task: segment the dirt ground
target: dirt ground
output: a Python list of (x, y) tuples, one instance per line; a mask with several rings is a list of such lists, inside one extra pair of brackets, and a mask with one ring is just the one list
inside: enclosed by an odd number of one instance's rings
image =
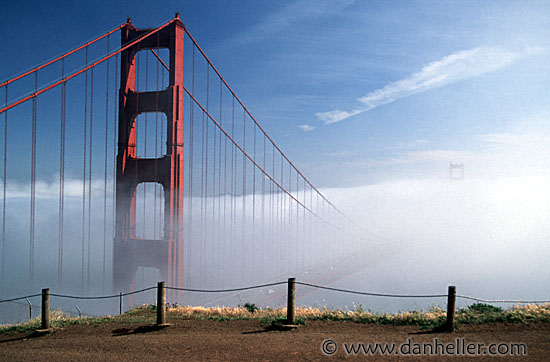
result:
[[(157, 329), (145, 324), (126, 324), (108, 323), (93, 325), (76, 325), (54, 330), (51, 335), (35, 336), (28, 334), (0, 334), (0, 361), (85, 361), (89, 360), (112, 361), (198, 361), (202, 360), (225, 361), (229, 360), (244, 361), (272, 361), (371, 360), (441, 360), (442, 356), (412, 357), (414, 345), (424, 342), (443, 344), (449, 342), (456, 344), (456, 339), (464, 339), (464, 343), (492, 343), (507, 342), (524, 343), (527, 347), (527, 357), (508, 356), (497, 360), (519, 360), (550, 361), (550, 323), (462, 325), (458, 331), (451, 333), (430, 333), (414, 327), (386, 326), (345, 322), (310, 321), (294, 330), (284, 331), (264, 329), (258, 320), (215, 321), (186, 319), (173, 321), (169, 327)], [(367, 357), (360, 352), (359, 356), (346, 354), (344, 343), (362, 343), (382, 342), (408, 345), (411, 352), (407, 353), (407, 347), (401, 347), (403, 355), (397, 350), (390, 356), (379, 355)], [(496, 360), (487, 356), (458, 356), (453, 360)], [(321, 349), (323, 343), (328, 352), (334, 352), (334, 345), (329, 340), (336, 342), (337, 350), (330, 356), (324, 355)], [(503, 350), (509, 348), (509, 344), (498, 347)]]

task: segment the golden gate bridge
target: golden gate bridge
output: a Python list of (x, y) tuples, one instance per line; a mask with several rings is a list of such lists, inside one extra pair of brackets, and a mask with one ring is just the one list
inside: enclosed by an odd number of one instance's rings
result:
[[(177, 16), (156, 28), (136, 29), (131, 20), (66, 53), (0, 84), (4, 102), (0, 109), (0, 135), (2, 159), (1, 222), (1, 289), (4, 293), (18, 283), (33, 287), (46, 284), (84, 293), (92, 291), (129, 291), (162, 279), (175, 288), (216, 288), (267, 282), (293, 275), (306, 282), (332, 282), (358, 270), (377, 258), (383, 239), (356, 224), (327, 199), (290, 160), (245, 106)], [(172, 294), (170, 300), (181, 301), (181, 294)]]

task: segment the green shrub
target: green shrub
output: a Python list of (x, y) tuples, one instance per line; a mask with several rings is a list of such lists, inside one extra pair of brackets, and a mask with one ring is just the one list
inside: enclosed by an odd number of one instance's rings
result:
[(254, 313), (254, 312), (258, 311), (259, 308), (254, 304), (252, 303), (248, 303), (248, 302), (244, 304), (244, 308), (250, 312), (250, 313)]
[(502, 313), (504, 310), (500, 307), (494, 306), (489, 304), (479, 303), (475, 303), (466, 308), (467, 310), (472, 312), (487, 313)]

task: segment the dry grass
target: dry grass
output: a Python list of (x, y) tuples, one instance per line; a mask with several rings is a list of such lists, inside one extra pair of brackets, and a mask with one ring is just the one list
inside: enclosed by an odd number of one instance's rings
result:
[[(350, 310), (304, 307), (297, 307), (296, 312), (297, 323), (304, 323), (309, 320), (324, 320), (379, 324), (384, 325), (412, 325), (424, 328), (431, 328), (439, 326), (445, 322), (447, 312), (437, 306), (426, 312), (416, 311), (409, 311), (391, 314), (387, 313), (374, 313), (363, 310), (360, 306)], [(457, 310), (456, 319), (457, 325), (464, 324), (475, 324), (507, 322), (512, 323), (550, 322), (550, 304), (516, 306), (505, 310), (485, 304), (474, 304), (469, 307)], [(247, 308), (243, 307), (196, 307), (192, 306), (176, 307), (168, 307), (167, 312), (167, 321), (179, 319), (205, 319), (221, 321), (234, 320), (260, 320), (265, 325), (277, 321), (283, 321), (286, 317), (286, 308), (272, 309), (273, 308), (258, 309), (252, 304), (247, 304)], [(79, 318), (70, 316), (62, 311), (55, 310), (50, 313), (50, 320), (52, 327), (62, 327), (75, 324), (85, 324), (96, 325), (100, 323), (155, 323), (156, 305), (143, 305), (127, 312), (120, 316), (88, 317)], [(8, 325), (0, 325), (0, 333), (9, 332), (26, 332), (40, 328), (40, 318), (38, 317), (24, 323)]]
[[(446, 311), (438, 307), (433, 307), (428, 312), (414, 311), (408, 311), (397, 313), (373, 313), (369, 311), (365, 311), (360, 307), (350, 310), (304, 307), (297, 307), (296, 312), (297, 319), (302, 321), (313, 320), (323, 320), (344, 321), (360, 323), (370, 323), (388, 325), (413, 325), (425, 328), (436, 327), (444, 323), (446, 319)], [(505, 310), (483, 304), (475, 304), (470, 307), (458, 310), (456, 316), (456, 324), (478, 324), (496, 322), (524, 323), (533, 322), (550, 322), (550, 304), (516, 306)], [(256, 310), (252, 312), (248, 309), (243, 307), (213, 307), (209, 308), (188, 306), (168, 309), (168, 316), (199, 319), (212, 319), (220, 321), (242, 319), (257, 319), (267, 322), (275, 320), (283, 320), (286, 316), (286, 308), (274, 309), (269, 308)]]

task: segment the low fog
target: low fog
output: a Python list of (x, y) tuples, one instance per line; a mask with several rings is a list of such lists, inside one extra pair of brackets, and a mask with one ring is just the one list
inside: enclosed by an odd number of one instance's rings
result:
[[(348, 189), (325, 189), (326, 194), (347, 213), (355, 216), (357, 221), (387, 238), (388, 245), (393, 245), (394, 254), (380, 259), (359, 272), (343, 280), (339, 286), (363, 291), (403, 294), (445, 294), (448, 285), (456, 285), (458, 294), (487, 299), (549, 300), (550, 296), (544, 286), (550, 284), (547, 261), (550, 256), (550, 211), (550, 176), (524, 176), (492, 179), (436, 180), (432, 179), (391, 181)], [(363, 307), (379, 311), (394, 311), (399, 309), (426, 308), (431, 304), (443, 305), (445, 299), (431, 301), (403, 299), (362, 298)], [(333, 305), (350, 304), (350, 296), (332, 296), (326, 296), (325, 303)], [(459, 306), (470, 302), (459, 300)], [(314, 303), (314, 299), (308, 298), (306, 303)]]
[[(233, 197), (235, 224), (234, 232), (221, 228), (222, 219), (208, 217), (200, 226), (201, 199), (192, 198), (193, 217), (186, 216), (185, 235), (185, 287), (201, 289), (231, 288), (283, 280), (294, 275), (299, 281), (369, 292), (404, 294), (445, 294), (448, 285), (456, 285), (458, 294), (490, 299), (550, 299), (545, 286), (550, 284), (547, 261), (550, 256), (550, 211), (550, 176), (522, 176), (487, 179), (402, 179), (349, 188), (335, 188), (320, 190), (343, 212), (376, 236), (366, 233), (364, 240), (351, 242), (336, 231), (322, 228), (315, 233), (302, 227), (270, 234), (266, 225), (267, 213), (263, 225), (258, 209), (261, 196), (256, 195), (255, 224), (250, 211), (252, 196)], [(37, 222), (35, 248), (35, 285), (30, 285), (28, 279), (28, 198), (23, 192), (9, 196), (7, 204), (6, 265), (2, 298), (38, 293), (42, 287), (73, 295), (111, 295), (112, 247), (112, 194), (107, 197), (106, 262), (105, 283), (103, 277), (103, 185), (94, 183), (91, 224), (90, 265), (90, 287), (81, 287), (82, 201), (72, 189), (79, 189), (75, 180), (70, 185), (65, 201), (64, 270), (62, 283), (57, 285), (57, 199), (52, 195), (37, 199)], [(298, 305), (352, 308), (360, 304), (362, 308), (379, 312), (429, 308), (434, 305), (444, 306), (445, 299), (389, 299), (315, 290), (298, 285)], [(218, 294), (184, 293), (183, 299), (172, 303), (199, 305), (242, 305), (247, 302), (274, 307), (284, 306), (285, 285), (248, 292)], [(89, 314), (117, 313), (118, 298), (100, 303), (78, 302), (78, 308)], [(156, 269), (140, 268), (136, 276), (136, 289), (155, 285), (162, 278)], [(25, 319), (28, 313), (25, 304), (1, 305), (3, 320)], [(132, 299), (124, 298), (125, 309), (131, 304), (154, 303), (154, 290)], [(75, 301), (57, 299), (52, 305), (76, 313)], [(203, 204), (222, 207), (224, 197), (206, 199)], [(345, 250), (346, 239), (348, 248), (363, 248), (363, 252), (350, 257), (339, 257), (353, 249)], [(244, 235), (241, 216), (243, 203), (247, 209)], [(147, 200), (152, 200), (153, 188), (149, 186)], [(85, 243), (85, 269), (87, 256), (87, 233)], [(226, 204), (231, 205), (231, 197), (225, 196)], [(459, 299), (459, 306), (470, 303)], [(206, 214), (218, 209), (210, 206)], [(152, 211), (145, 217), (150, 223)], [(24, 190), (19, 186), (13, 186), (13, 190)], [(52, 185), (43, 190), (56, 190)], [(39, 298), (33, 301), (38, 309)]]

